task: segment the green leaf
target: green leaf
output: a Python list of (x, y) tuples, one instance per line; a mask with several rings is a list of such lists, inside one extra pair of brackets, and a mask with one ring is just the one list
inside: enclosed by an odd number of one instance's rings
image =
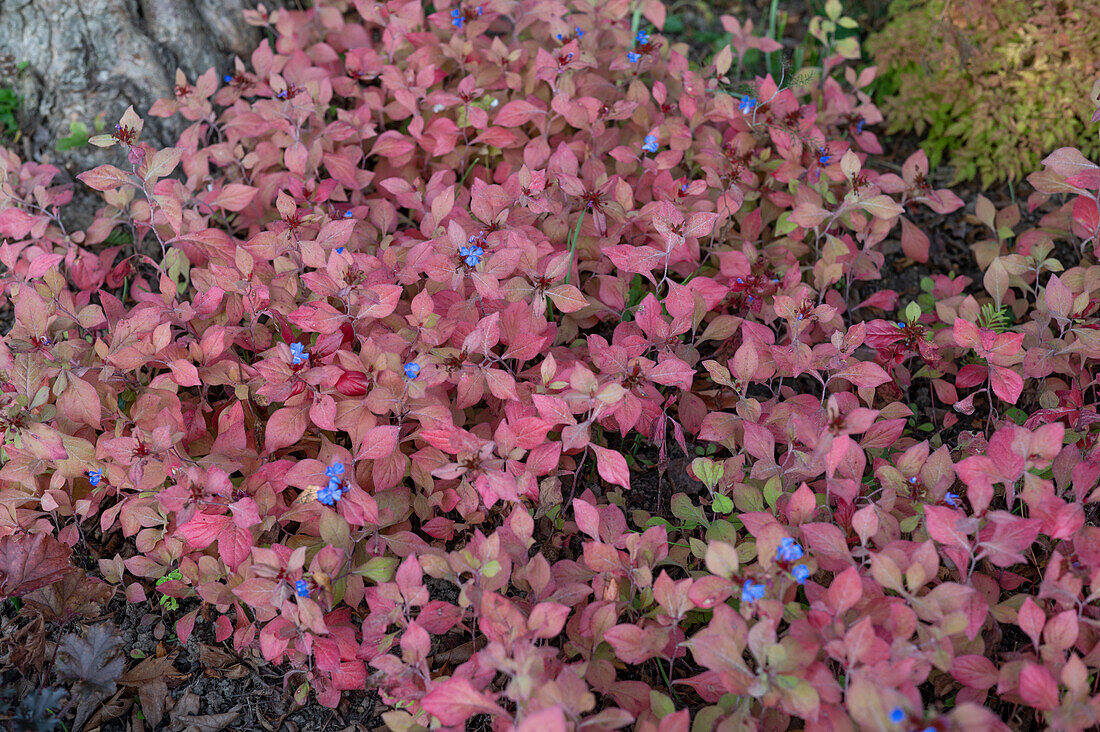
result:
[(729, 514), (734, 508), (733, 501), (727, 496), (723, 494), (716, 494), (712, 502), (712, 509), (715, 513), (722, 514)]
[(781, 480), (776, 476), (772, 476), (766, 483), (763, 490), (763, 494), (766, 502), (769, 507), (774, 509), (776, 505), (778, 498), (782, 495), (783, 491)]
[(921, 306), (915, 302), (911, 302), (906, 306), (905, 315), (906, 319), (911, 323), (918, 321), (922, 314)]
[(70, 135), (59, 140), (56, 146), (57, 151), (65, 151), (81, 147), (88, 145), (91, 136), (86, 126), (81, 122), (70, 122)]

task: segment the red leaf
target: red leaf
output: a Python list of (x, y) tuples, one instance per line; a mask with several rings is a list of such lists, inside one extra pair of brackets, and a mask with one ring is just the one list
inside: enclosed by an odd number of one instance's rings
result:
[(130, 185), (136, 187), (134, 176), (126, 173), (112, 165), (102, 165), (75, 176), (90, 187), (98, 191), (111, 191), (122, 185)]
[(997, 684), (999, 679), (999, 671), (990, 659), (982, 655), (973, 654), (956, 657), (951, 667), (950, 673), (957, 681), (970, 688), (981, 690), (986, 690)]
[(231, 520), (230, 516), (204, 513), (196, 513), (188, 522), (180, 526), (177, 531), (193, 549), (204, 549), (214, 542), (227, 527)]
[(1046, 613), (1028, 596), (1024, 601), (1018, 613), (1016, 623), (1030, 638), (1035, 649), (1039, 649), (1041, 633), (1046, 622)]
[(827, 592), (829, 603), (835, 610), (837, 616), (841, 616), (844, 612), (855, 605), (862, 596), (862, 583), (859, 572), (853, 565), (837, 575), (831, 583)]
[(436, 717), (446, 726), (455, 726), (464, 724), (469, 718), (477, 714), (485, 714), (507, 716), (506, 712), (486, 695), (474, 688), (466, 678), (453, 677), (436, 685), (420, 702), (423, 709)]
[(1041, 519), (1027, 519), (1018, 517), (1003, 511), (994, 511), (989, 514), (990, 523), (983, 528), (979, 538), (988, 558), (995, 566), (1006, 568), (1025, 561), (1024, 551), (1029, 548), (1038, 536), (1042, 525)]
[(597, 462), (597, 469), (600, 476), (609, 483), (620, 486), (626, 489), (630, 489), (629, 469), (626, 461), (622, 454), (616, 451), (598, 446), (599, 445), (590, 445), (596, 454)]
[(668, 642), (668, 630), (655, 626), (649, 626), (644, 629), (632, 624), (627, 623), (614, 626), (606, 631), (604, 638), (612, 647), (619, 659), (629, 664), (638, 664), (660, 655), (661, 651)]
[(369, 390), (370, 381), (368, 376), (364, 373), (360, 371), (345, 371), (339, 378), (335, 384), (335, 388), (337, 392), (345, 396), (353, 397), (366, 395)]
[(577, 312), (587, 306), (588, 302), (582, 292), (572, 285), (559, 285), (548, 290), (546, 294), (558, 309), (565, 313)]
[(1051, 673), (1046, 667), (1033, 663), (1027, 662), (1019, 675), (1019, 693), (1022, 699), (1031, 707), (1041, 710), (1048, 710), (1058, 708), (1060, 700), (1058, 684)]
[(968, 533), (958, 527), (958, 523), (967, 519), (961, 512), (951, 508), (941, 506), (925, 505), (926, 527), (932, 539), (944, 545), (956, 547), (968, 552), (970, 548), (970, 539)]
[(301, 438), (308, 424), (308, 402), (301, 405), (281, 408), (269, 418), (266, 429), (265, 443), (266, 453), (270, 454), (280, 449), (296, 444)]
[(325, 301), (315, 300), (306, 303), (286, 317), (289, 321), (304, 331), (325, 334), (330, 334), (339, 331), (341, 324), (347, 320), (347, 316)]
[(1023, 378), (1012, 369), (990, 363), (990, 383), (995, 394), (1004, 401), (1015, 404), (1022, 393), (1023, 387)]
[(538, 604), (532, 609), (527, 621), (527, 626), (532, 633), (533, 637), (545, 639), (554, 638), (560, 634), (571, 610), (569, 606), (554, 602), (544, 602)]
[(903, 250), (906, 256), (918, 262), (928, 262), (930, 241), (927, 235), (918, 227), (912, 223), (905, 217), (901, 217), (902, 231), (901, 242)]
[(509, 102), (501, 107), (494, 120), (495, 124), (502, 127), (518, 127), (534, 119), (545, 118), (546, 111), (527, 101), (518, 99)]
[(211, 206), (216, 206), (229, 211), (239, 212), (250, 204), (258, 189), (246, 185), (233, 183), (223, 187), (211, 203)]
[(1058, 175), (1064, 177), (1069, 177), (1091, 169), (1096, 169), (1098, 166), (1087, 159), (1078, 149), (1071, 147), (1063, 147), (1055, 151), (1043, 160), (1042, 164)]
[(63, 578), (72, 569), (68, 560), (72, 550), (49, 534), (38, 533), (33, 535), (17, 534), (0, 537), (0, 598), (20, 596), (53, 583)]
[(878, 386), (892, 381), (891, 377), (879, 366), (873, 362), (855, 361), (847, 365), (835, 374), (833, 378), (843, 378), (857, 387), (865, 388)]

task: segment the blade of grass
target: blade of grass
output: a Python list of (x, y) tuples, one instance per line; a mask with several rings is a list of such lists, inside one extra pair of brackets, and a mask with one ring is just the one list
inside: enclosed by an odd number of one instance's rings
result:
[(569, 266), (564, 280), (565, 284), (569, 284), (575, 256), (575, 251), (576, 243), (579, 233), (579, 229), (586, 213), (586, 209), (582, 209), (581, 213), (570, 237), (570, 253)]

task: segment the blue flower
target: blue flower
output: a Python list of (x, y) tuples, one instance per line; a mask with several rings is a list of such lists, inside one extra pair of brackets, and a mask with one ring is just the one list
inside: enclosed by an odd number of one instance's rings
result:
[(898, 328), (904, 329), (906, 327), (906, 323), (902, 322), (897, 322), (896, 324)]
[(452, 23), (455, 27), (461, 28), (465, 21), (465, 17), (460, 8), (456, 8), (451, 11)]
[(857, 122), (856, 128), (857, 134), (862, 133), (864, 128), (865, 120), (861, 119)]
[(295, 342), (291, 346), (291, 351), (294, 365), (299, 365), (306, 361), (310, 356), (309, 352), (304, 352), (302, 343)]
[(344, 217), (345, 218), (351, 218), (353, 215), (353, 211), (349, 210), (345, 212)]
[(749, 604), (764, 597), (766, 593), (766, 587), (760, 583), (756, 583), (751, 580), (747, 580), (743, 583), (741, 598), (741, 603)]
[(317, 497), (318, 501), (327, 506), (334, 506), (340, 498), (342, 494), (341, 484), (336, 478), (330, 478), (328, 484), (317, 492)]
[(652, 135), (647, 135), (642, 146), (642, 150), (652, 153), (656, 153), (658, 148), (658, 141), (656, 137)]
[(791, 572), (792, 576), (799, 585), (804, 584), (809, 577), (810, 573), (808, 566), (804, 564), (799, 564), (794, 567)]
[(232, 76), (227, 74), (223, 77), (223, 81), (228, 84), (228, 83), (232, 83), (233, 79), (233, 77)]
[(483, 6), (478, 5), (476, 9), (477, 14), (479, 17), (482, 16), (483, 10)]
[(918, 482), (918, 478), (915, 476), (913, 476), (908, 479), (909, 483), (914, 485)]
[(952, 492), (947, 492), (944, 497), (944, 500), (949, 506), (956, 507), (958, 504), (959, 495)]
[(907, 715), (901, 707), (896, 707), (889, 713), (889, 719), (892, 724), (901, 724), (905, 720)]
[(578, 27), (576, 28), (575, 29), (575, 33), (578, 39), (582, 38), (585, 32)]
[(681, 187), (680, 192), (686, 194), (688, 191), (690, 186), (686, 183), (683, 183)]
[(824, 149), (819, 151), (820, 155), (818, 161), (820, 165), (828, 165), (830, 161), (832, 156)]
[(305, 580), (299, 579), (296, 583), (295, 587), (297, 596), (302, 597), (308, 597), (310, 593), (309, 586)]
[(627, 58), (629, 62), (633, 64), (640, 62), (641, 55), (632, 51), (627, 53)]
[(338, 254), (342, 254), (345, 250), (345, 248), (343, 247), (339, 247), (335, 250)]
[(563, 34), (559, 34), (561, 33), (557, 34), (556, 33), (555, 37), (559, 42), (563, 41)]
[(789, 562), (793, 562), (802, 558), (804, 554), (802, 547), (790, 537), (783, 537), (777, 551), (776, 557), (778, 561)]
[(89, 481), (93, 487), (98, 486), (102, 478), (102, 469), (97, 469), (88, 471)]
[(342, 462), (338, 462), (326, 468), (325, 472), (328, 477), (333, 478), (337, 478), (345, 473), (345, 467)]
[(750, 96), (744, 96), (739, 103), (739, 109), (743, 115), (752, 111), (757, 106), (757, 100)]
[(411, 380), (416, 379), (420, 372), (421, 368), (418, 363), (413, 362), (405, 364), (403, 369), (406, 377)]
[(645, 31), (639, 31), (636, 36), (635, 41), (636, 45), (643, 46), (649, 43), (649, 34)]
[(481, 258), (484, 254), (483, 248), (479, 246), (469, 246), (460, 248), (460, 254), (464, 259), (466, 265), (472, 268), (478, 266)]

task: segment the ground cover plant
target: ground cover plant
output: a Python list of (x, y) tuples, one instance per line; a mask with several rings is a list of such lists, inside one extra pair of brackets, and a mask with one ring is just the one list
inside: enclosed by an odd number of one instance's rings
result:
[[(79, 176), (105, 203), (86, 231), (68, 231), (60, 214), (73, 192), (53, 183), (57, 170), (0, 150), (0, 287), (15, 316), (0, 345), (3, 466), (0, 470), (0, 595), (23, 599), (4, 658), (29, 678), (73, 682), (73, 698), (43, 687), (29, 707), (0, 706), (9, 720), (63, 707), (83, 724), (117, 686), (147, 687), (141, 709), (155, 727), (165, 712), (140, 675), (122, 674), (117, 638), (99, 625), (57, 640), (48, 629), (97, 614), (115, 584), (132, 603), (178, 604), (181, 643), (210, 621), (216, 642), (282, 667), (285, 693), (334, 708), (352, 690), (377, 689), (389, 728), (591, 729), (931, 730), (1087, 728), (1099, 723), (1096, 501), (1100, 500), (1095, 400), (1100, 166), (1068, 147), (1046, 157), (1027, 209), (1050, 210), (1034, 228), (1021, 224), (1021, 208), (979, 199), (974, 215), (990, 232), (973, 249), (983, 280), (935, 275), (912, 302), (881, 284), (888, 250), (923, 263), (935, 252), (913, 214), (956, 212), (964, 202), (932, 184), (927, 158), (918, 151), (895, 173), (878, 170), (880, 113), (866, 92), (877, 71), (856, 66), (850, 43), (823, 53), (817, 72), (740, 79), (743, 54), (768, 44), (727, 18), (734, 40), (702, 68), (660, 34), (667, 12), (662, 3), (506, 1), (435, 6), (392, 0), (248, 15), (273, 37), (229, 73), (177, 78), (175, 96), (91, 139), (118, 159)], [(194, 123), (171, 149), (142, 143), (143, 117), (177, 114)], [(94, 562), (103, 583), (86, 581), (69, 556), (91, 545), (117, 547)], [(829, 42), (844, 15), (829, 1), (815, 26)], [(681, 489), (638, 494), (650, 467)]]
[(1039, 168), (1039, 161), (1056, 148), (1072, 144), (1094, 159), (1100, 151), (1100, 145), (1088, 124), (1086, 92), (1100, 70), (1095, 48), (1100, 40), (1100, 21), (1091, 2), (1030, 0), (988, 3), (975, 0), (894, 0), (890, 22), (866, 42), (868, 53), (883, 70), (881, 82), (894, 92), (882, 103), (890, 131), (914, 131), (923, 137), (922, 144), (934, 165), (941, 159), (952, 163), (956, 182), (980, 178), (983, 186), (1006, 180), (1019, 182)]

